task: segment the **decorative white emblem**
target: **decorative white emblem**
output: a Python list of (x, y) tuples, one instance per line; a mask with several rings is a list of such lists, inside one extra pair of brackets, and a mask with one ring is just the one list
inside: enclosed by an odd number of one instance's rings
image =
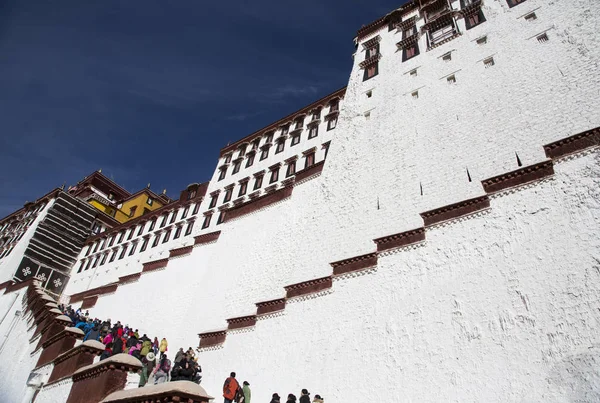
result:
[(59, 279), (57, 279), (53, 281), (55, 288), (57, 288), (61, 286), (62, 284), (61, 280)]
[(31, 274), (31, 270), (30, 267), (27, 267), (22, 269), (22, 272), (24, 276), (27, 276)]
[(46, 281), (46, 277), (45, 273), (42, 273), (35, 277), (39, 280), (42, 281)]

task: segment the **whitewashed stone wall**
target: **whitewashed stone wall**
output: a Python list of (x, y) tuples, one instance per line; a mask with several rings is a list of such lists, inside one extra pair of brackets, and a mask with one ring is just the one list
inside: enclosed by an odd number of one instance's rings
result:
[(253, 330), (228, 335), (223, 348), (200, 354), (205, 376), (203, 386), (210, 391), (218, 390), (227, 372), (234, 370), (253, 385), (255, 399), (265, 402), (273, 391), (281, 395), (307, 388), (333, 402), (388, 401), (418, 402), (461, 401), (501, 402), (510, 401), (597, 401), (600, 397), (600, 378), (596, 366), (600, 355), (599, 312), (600, 272), (600, 191), (598, 187), (600, 154), (595, 154), (558, 165), (556, 177), (536, 186), (493, 199), (491, 209), (485, 214), (427, 231), (427, 240), (424, 246), (402, 250), (380, 258), (376, 271), (360, 276), (335, 281), (331, 294), (287, 304), (283, 315), (259, 321)]
[[(7, 307), (2, 313), (3, 318), (0, 324), (0, 363), (0, 402), (19, 402), (26, 396), (31, 396), (31, 390), (26, 385), (31, 371), (35, 366), (43, 349), (38, 350), (33, 356), (31, 354), (36, 346), (37, 341), (29, 345), (29, 340), (33, 335), (33, 330), (27, 331), (30, 325), (27, 321), (22, 301), (25, 289), (13, 293), (0, 296), (0, 303), (2, 308)], [(41, 372), (46, 379), (52, 367), (51, 365)]]

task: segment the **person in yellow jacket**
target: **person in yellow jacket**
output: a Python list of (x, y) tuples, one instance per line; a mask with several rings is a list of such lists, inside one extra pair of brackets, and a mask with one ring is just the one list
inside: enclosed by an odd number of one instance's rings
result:
[(159, 349), (161, 353), (166, 353), (164, 352), (168, 351), (168, 343), (166, 339), (167, 338), (162, 338), (161, 343), (160, 341)]

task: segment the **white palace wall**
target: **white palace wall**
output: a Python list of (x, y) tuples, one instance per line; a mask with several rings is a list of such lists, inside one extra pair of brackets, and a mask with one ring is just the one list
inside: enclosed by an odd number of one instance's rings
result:
[(596, 366), (600, 357), (599, 314), (599, 267), (600, 193), (597, 186), (600, 172), (597, 154), (558, 165), (556, 177), (541, 184), (493, 199), (491, 209), (485, 214), (427, 231), (428, 240), (421, 247), (408, 248), (380, 258), (376, 270), (364, 275), (336, 280), (330, 293), (318, 297), (287, 304), (283, 315), (259, 321), (252, 331), (228, 335), (223, 348), (202, 353), (201, 358), (205, 374), (204, 385), (211, 390), (219, 387), (223, 373), (233, 368), (252, 384), (259, 401), (266, 401), (272, 391), (286, 392), (305, 387), (334, 401), (399, 401), (414, 402), (457, 401), (597, 401), (600, 397), (600, 379)]
[[(100, 296), (90, 315), (123, 321), (152, 336), (168, 337), (171, 352), (197, 344), (197, 333), (227, 328), (226, 319), (256, 313), (255, 302), (285, 297), (284, 286), (332, 274), (330, 262), (376, 251), (372, 239), (424, 226), (420, 213), (485, 194), (480, 181), (518, 168), (515, 152), (525, 166), (547, 160), (542, 145), (599, 126), (599, 3), (582, 0), (567, 2), (527, 1), (509, 10), (504, 0), (488, 0), (482, 8), (487, 21), (455, 39), (428, 52), (422, 42), (420, 55), (403, 63), (395, 45), (401, 34), (381, 30), (379, 75), (364, 82), (359, 64), (365, 57), (360, 43), (322, 176), (295, 186), (291, 197), (265, 209), (221, 224), (217, 242), (196, 246), (190, 254), (170, 261), (165, 269), (144, 274), (138, 281), (119, 286), (115, 293)], [(375, 270), (358, 277), (335, 278), (332, 290), (306, 300), (289, 302), (283, 314), (260, 320), (254, 328), (229, 334), (222, 347), (200, 353), (206, 391), (218, 397), (223, 379), (233, 370), (251, 383), (256, 401), (266, 401), (275, 390), (282, 395), (305, 387), (331, 401), (586, 401), (600, 399), (600, 385), (593, 363), (598, 361), (600, 225), (598, 152), (554, 164), (556, 175), (535, 185), (492, 198), (490, 210), (468, 219), (426, 229), (427, 241), (419, 247), (380, 256)], [(529, 23), (521, 17), (534, 9), (538, 19)], [(534, 36), (547, 30), (549, 41), (541, 44)], [(486, 69), (481, 60), (492, 55), (496, 64)], [(446, 62), (438, 58), (451, 50), (453, 60)], [(447, 84), (446, 75), (455, 74), (456, 84)], [(474, 40), (486, 35), (487, 43), (479, 46)], [(106, 275), (111, 281), (130, 272)], [(418, 67), (416, 78), (404, 73)], [(418, 89), (418, 100), (410, 94)]]

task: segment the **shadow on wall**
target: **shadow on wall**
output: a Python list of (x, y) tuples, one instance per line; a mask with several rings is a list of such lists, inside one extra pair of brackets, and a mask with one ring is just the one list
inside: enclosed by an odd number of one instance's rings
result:
[(550, 387), (556, 390), (557, 396), (561, 396), (570, 402), (596, 402), (600, 401), (600, 345), (596, 345), (591, 347), (586, 351), (564, 357), (561, 361), (556, 364), (549, 373), (548, 380)]

